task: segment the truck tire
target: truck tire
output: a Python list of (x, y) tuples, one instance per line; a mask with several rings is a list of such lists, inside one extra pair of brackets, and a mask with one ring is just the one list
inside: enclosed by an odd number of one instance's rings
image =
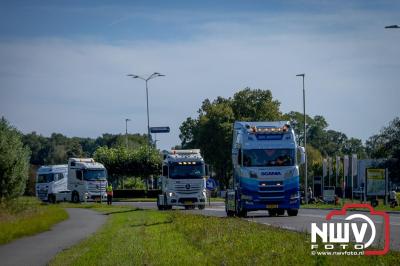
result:
[(243, 218), (247, 216), (247, 210), (241, 207), (237, 201), (236, 202), (236, 213), (235, 213), (237, 217)]
[(201, 210), (205, 209), (205, 205), (198, 205), (198, 209)]
[(287, 210), (288, 216), (297, 216), (298, 214), (298, 209), (289, 209)]
[(277, 209), (268, 209), (268, 212), (270, 217), (274, 217), (278, 215)]
[(160, 202), (159, 197), (157, 197), (157, 206), (158, 210), (164, 210), (164, 205), (161, 205)]
[(75, 203), (80, 203), (80, 200), (79, 195), (75, 190), (72, 195), (72, 202)]
[(247, 217), (247, 210), (244, 210), (242, 209), (240, 210), (236, 213), (237, 217), (238, 217), (242, 218)]
[(285, 213), (285, 209), (277, 209), (277, 215), (279, 216), (283, 216)]
[(235, 213), (236, 212), (232, 211), (227, 210), (226, 213), (227, 217), (234, 217)]
[(49, 203), (53, 203), (54, 205), (55, 201), (55, 196), (53, 194), (49, 194), (48, 197), (48, 201)]

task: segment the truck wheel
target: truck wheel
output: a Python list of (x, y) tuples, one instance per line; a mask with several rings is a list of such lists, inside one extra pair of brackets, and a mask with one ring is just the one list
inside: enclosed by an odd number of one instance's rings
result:
[(159, 201), (159, 197), (157, 197), (157, 204), (158, 210), (164, 210), (164, 205), (161, 205)]
[(247, 217), (247, 210), (244, 210), (242, 209), (237, 212), (237, 216), (242, 218)]
[(298, 213), (298, 209), (289, 209), (287, 210), (288, 216), (297, 216)]
[(285, 214), (285, 209), (277, 209), (277, 215), (282, 216)]
[(235, 213), (236, 212), (227, 210), (226, 213), (227, 216), (230, 217), (234, 217)]
[(76, 192), (74, 192), (72, 196), (72, 202), (75, 203), (79, 203), (80, 201), (79, 194)]
[(236, 215), (237, 217), (241, 217), (242, 218), (247, 216), (247, 210), (245, 209), (241, 209), (243, 208), (238, 207), (236, 211)]
[(205, 209), (205, 205), (198, 205), (198, 209), (201, 210)]
[(277, 216), (278, 213), (276, 209), (270, 209), (268, 210), (269, 216), (273, 217), (276, 216)]
[(49, 194), (48, 197), (48, 201), (49, 203), (53, 203), (54, 205), (55, 201), (55, 196), (53, 194)]

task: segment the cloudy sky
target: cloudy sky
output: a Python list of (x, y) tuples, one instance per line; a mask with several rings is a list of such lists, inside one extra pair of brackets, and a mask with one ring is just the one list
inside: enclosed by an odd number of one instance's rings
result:
[(400, 29), (386, 30), (385, 25), (400, 24), (400, 1), (183, 1), (10, 1), (0, 1), (0, 114), (23, 132), (35, 131), (46, 136), (57, 131), (68, 136), (96, 137), (104, 133), (121, 133), (125, 131), (125, 117), (133, 120), (127, 125), (130, 132), (145, 133), (147, 124), (144, 81), (126, 77), (130, 73), (145, 76), (157, 71), (167, 76), (149, 81), (150, 121), (151, 126), (171, 126), (171, 134), (157, 135), (159, 148), (168, 148), (179, 143), (179, 125), (189, 116), (194, 117), (204, 98), (214, 99), (218, 96), (229, 97), (244, 87), (269, 89), (280, 102), (282, 111), (302, 111), (302, 93), (301, 80), (295, 74), (306, 73), (306, 109), (310, 115), (323, 115), (329, 123), (329, 128), (343, 132), (349, 137), (365, 139), (377, 132), (400, 113)]

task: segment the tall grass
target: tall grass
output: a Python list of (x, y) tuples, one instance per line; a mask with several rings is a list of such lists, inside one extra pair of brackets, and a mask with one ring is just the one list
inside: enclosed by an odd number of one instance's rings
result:
[(34, 234), (45, 231), (50, 229), (52, 225), (68, 218), (67, 212), (59, 206), (55, 205), (47, 205), (32, 197), (22, 197), (15, 199), (0, 203), (0, 244), (7, 243), (17, 238)]
[(110, 217), (104, 227), (94, 235), (68, 250), (62, 252), (49, 264), (54, 265), (197, 265), (357, 265), (396, 265), (400, 259), (400, 254), (392, 251), (389, 255), (377, 257), (326, 257), (310, 255), (310, 240), (308, 234), (288, 231), (250, 222), (235, 218), (222, 218), (185, 214), (179, 211), (163, 212), (148, 210), (123, 209), (119, 206), (117, 211), (107, 210)]

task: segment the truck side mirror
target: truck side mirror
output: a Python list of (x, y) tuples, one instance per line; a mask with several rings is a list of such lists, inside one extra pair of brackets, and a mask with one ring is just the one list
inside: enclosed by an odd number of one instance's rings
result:
[(300, 163), (298, 164), (304, 164), (306, 159), (305, 156), (306, 156), (305, 152), (305, 148), (301, 146), (300, 147), (299, 145), (298, 150), (300, 154)]
[(162, 169), (162, 174), (164, 177), (168, 177), (168, 166), (166, 165), (164, 165)]

